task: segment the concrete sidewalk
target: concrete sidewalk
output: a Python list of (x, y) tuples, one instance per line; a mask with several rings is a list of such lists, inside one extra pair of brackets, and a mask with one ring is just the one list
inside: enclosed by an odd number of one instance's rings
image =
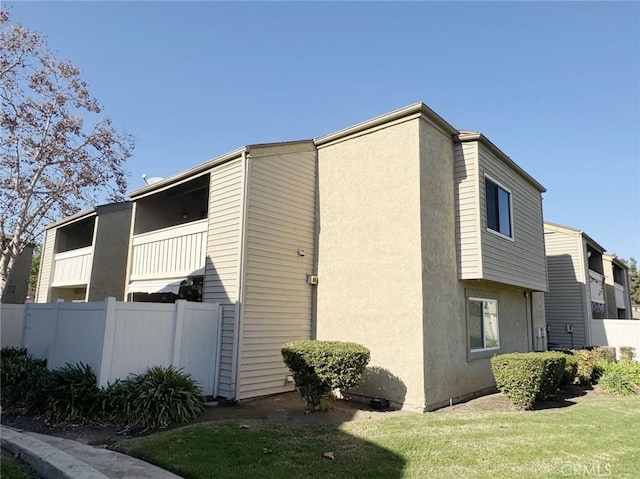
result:
[(181, 477), (163, 469), (135, 458), (110, 450), (97, 448), (71, 440), (13, 429), (1, 425), (0, 430), (0, 443), (2, 448), (18, 455), (45, 479), (177, 479)]

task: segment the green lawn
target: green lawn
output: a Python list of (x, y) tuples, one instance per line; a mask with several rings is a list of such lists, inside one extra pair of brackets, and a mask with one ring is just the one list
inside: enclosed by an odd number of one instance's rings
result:
[(3, 452), (0, 458), (0, 479), (34, 479), (40, 477), (28, 468), (29, 467), (24, 463), (8, 454)]
[[(640, 396), (628, 398), (597, 394), (569, 407), (522, 412), (477, 412), (451, 411), (321, 426), (297, 425), (280, 421), (225, 421), (181, 428), (126, 442), (124, 446), (129, 453), (189, 478), (276, 478), (280, 479), (309, 478), (539, 478), (593, 477), (637, 478), (640, 470)], [(335, 460), (325, 459), (323, 453), (334, 452)], [(240, 429), (239, 424), (249, 424), (249, 429)]]

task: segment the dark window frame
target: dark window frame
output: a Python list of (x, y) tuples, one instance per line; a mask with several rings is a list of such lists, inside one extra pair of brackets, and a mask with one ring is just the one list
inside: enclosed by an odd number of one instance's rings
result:
[(513, 216), (513, 198), (511, 190), (510, 190), (489, 176), (485, 174), (485, 202), (486, 224), (487, 230), (502, 237), (512, 240), (514, 239)]

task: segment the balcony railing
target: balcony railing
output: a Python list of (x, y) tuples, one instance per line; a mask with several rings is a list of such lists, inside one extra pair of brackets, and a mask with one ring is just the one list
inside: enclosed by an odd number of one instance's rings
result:
[(625, 309), (626, 307), (625, 297), (624, 290), (624, 286), (617, 283), (614, 283), (615, 293), (615, 297), (616, 307), (618, 308)]
[(590, 290), (591, 302), (605, 304), (604, 289), (604, 276), (601, 274), (592, 270), (589, 270), (589, 278)]
[(91, 274), (93, 246), (86, 247), (59, 253), (54, 256), (54, 271), (52, 285), (53, 287), (83, 285), (88, 283)]
[(206, 257), (207, 218), (189, 223), (137, 235), (133, 236), (132, 247), (131, 280), (177, 277), (203, 274), (204, 270)]

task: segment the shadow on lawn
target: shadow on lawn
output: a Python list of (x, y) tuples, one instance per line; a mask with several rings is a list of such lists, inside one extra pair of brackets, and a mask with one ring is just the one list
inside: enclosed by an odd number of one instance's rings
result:
[[(271, 478), (314, 478), (337, 477), (362, 478), (381, 477), (393, 479), (402, 477), (406, 461), (403, 457), (370, 440), (365, 440), (359, 431), (367, 431), (369, 423), (377, 419), (405, 413), (395, 411), (385, 412), (370, 409), (360, 402), (336, 400), (327, 412), (305, 413), (304, 404), (297, 393), (286, 393), (239, 403), (234, 406), (221, 406), (209, 408), (199, 419), (186, 426), (121, 443), (117, 449), (170, 470), (185, 477), (196, 479), (210, 477), (215, 470), (215, 477), (225, 479), (250, 477)], [(346, 427), (342, 423), (360, 421)]]
[(588, 393), (585, 387), (573, 385), (563, 387), (557, 394), (551, 396), (545, 401), (539, 401), (535, 403), (534, 410), (539, 410), (563, 408), (575, 405), (577, 401), (571, 401), (573, 399), (585, 396)]

